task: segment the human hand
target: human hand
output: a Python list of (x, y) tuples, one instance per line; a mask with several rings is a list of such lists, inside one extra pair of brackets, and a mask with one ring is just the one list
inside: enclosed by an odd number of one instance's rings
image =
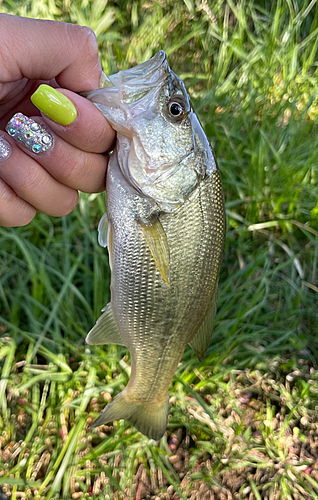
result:
[[(0, 13), (0, 226), (20, 226), (28, 224), (38, 211), (55, 216), (63, 216), (72, 211), (78, 200), (78, 190), (90, 193), (104, 191), (108, 156), (102, 153), (111, 149), (115, 139), (115, 133), (98, 109), (90, 102), (75, 93), (99, 88), (102, 72), (95, 35), (87, 28), (71, 24), (22, 18)], [(24, 132), (31, 127), (41, 144), (46, 143), (47, 149), (36, 153), (34, 135), (28, 143), (18, 126), (20, 117), (10, 121), (11, 127), (4, 127), (16, 112), (22, 113), (37, 123), (28, 122)], [(32, 98), (36, 106), (31, 102), (30, 97), (43, 82), (59, 90), (51, 89), (46, 86), (40, 87)], [(28, 120), (22, 117), (24, 123)], [(23, 140), (17, 140), (19, 135)]]

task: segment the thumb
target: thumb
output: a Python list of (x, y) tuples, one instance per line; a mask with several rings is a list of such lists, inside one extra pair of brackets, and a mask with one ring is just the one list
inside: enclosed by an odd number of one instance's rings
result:
[(0, 83), (13, 82), (25, 78), (32, 80), (51, 80), (55, 78), (59, 86), (78, 92), (99, 88), (101, 75), (101, 65), (98, 54), (98, 46), (94, 32), (89, 28), (56, 21), (38, 20), (14, 16), (6, 14), (0, 14), (0, 64), (1, 70)]

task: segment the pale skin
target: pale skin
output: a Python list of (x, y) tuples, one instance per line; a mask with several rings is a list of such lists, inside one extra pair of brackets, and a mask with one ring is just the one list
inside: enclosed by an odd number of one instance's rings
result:
[[(115, 133), (98, 109), (90, 102), (76, 93), (99, 88), (102, 69), (99, 59), (96, 39), (94, 33), (88, 28), (63, 23), (22, 18), (0, 13), (0, 136), (11, 145), (12, 152), (8, 158), (0, 161), (0, 226), (13, 227), (27, 225), (35, 216), (37, 211), (59, 217), (66, 215), (72, 211), (78, 202), (78, 190), (91, 193), (104, 191), (108, 157), (106, 153), (112, 149), (115, 139)], [(68, 126), (59, 125), (42, 114), (41, 123), (51, 131), (55, 143), (51, 150), (40, 155), (36, 155), (18, 143), (5, 132), (5, 126), (15, 113), (20, 112), (29, 117), (38, 120), (42, 113), (30, 102), (30, 97), (42, 82), (55, 87), (71, 100), (77, 111), (77, 118)]]

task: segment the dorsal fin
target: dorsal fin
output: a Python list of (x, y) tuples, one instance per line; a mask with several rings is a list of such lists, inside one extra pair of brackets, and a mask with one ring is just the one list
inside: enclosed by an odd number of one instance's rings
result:
[(217, 293), (215, 293), (215, 297), (213, 298), (213, 302), (209, 310), (206, 315), (204, 320), (200, 328), (190, 344), (191, 347), (194, 351), (199, 360), (202, 361), (210, 344), (214, 321), (216, 313), (217, 303)]

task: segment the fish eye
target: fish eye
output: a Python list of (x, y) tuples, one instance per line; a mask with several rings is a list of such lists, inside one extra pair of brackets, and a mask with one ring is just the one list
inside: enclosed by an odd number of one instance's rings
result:
[(174, 96), (166, 103), (164, 111), (168, 118), (172, 119), (174, 121), (180, 121), (184, 119), (188, 114), (189, 110), (186, 108), (188, 108), (187, 104), (181, 97), (177, 96)]

